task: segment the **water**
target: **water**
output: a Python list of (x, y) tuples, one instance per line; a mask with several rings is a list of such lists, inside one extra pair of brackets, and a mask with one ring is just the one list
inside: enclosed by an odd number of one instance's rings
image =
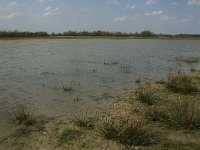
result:
[[(136, 85), (135, 80), (140, 79), (145, 82), (155, 80), (164, 79), (169, 71), (178, 71), (176, 70), (188, 71), (192, 68), (199, 69), (200, 65), (196, 64), (189, 65), (185, 63), (175, 62), (175, 57), (184, 56), (200, 56), (200, 42), (193, 40), (104, 40), (32, 40), (34, 41), (8, 42), (4, 42), (0, 43), (0, 128), (0, 137), (5, 136), (12, 126), (8, 121), (8, 114), (14, 106), (25, 103), (38, 113), (47, 116), (58, 116), (65, 113), (72, 114), (78, 111), (91, 111), (95, 108), (100, 107), (112, 101), (117, 96), (121, 94), (124, 89), (133, 89)], [(62, 87), (67, 85), (71, 87), (75, 90), (69, 93), (63, 93)]]

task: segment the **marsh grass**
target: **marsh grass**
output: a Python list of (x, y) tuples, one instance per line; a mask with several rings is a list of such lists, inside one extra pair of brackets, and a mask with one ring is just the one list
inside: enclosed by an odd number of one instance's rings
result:
[(70, 85), (63, 85), (62, 88), (63, 92), (73, 92), (74, 90), (74, 88)]
[(197, 86), (192, 82), (192, 78), (187, 75), (184, 73), (169, 73), (168, 76), (168, 81), (166, 82), (167, 88), (168, 88), (174, 92), (178, 93), (182, 93), (187, 94), (193, 92), (197, 92), (198, 90)]
[(154, 90), (148, 85), (144, 85), (139, 87), (135, 90), (136, 99), (142, 102), (143, 103), (145, 103), (149, 105), (153, 105), (153, 104), (157, 103), (157, 102), (159, 98), (156, 94)]
[(176, 102), (172, 104), (172, 105), (169, 109), (168, 115), (169, 113), (169, 119), (168, 124), (177, 128), (182, 128), (187, 130), (196, 129), (200, 129), (200, 109), (198, 107), (197, 103), (190, 101), (180, 101), (180, 100)]
[(117, 123), (113, 121), (115, 120), (106, 120), (104, 123), (102, 129), (101, 127), (101, 132), (106, 139), (110, 139), (118, 142), (122, 144), (132, 146), (136, 146), (140, 145), (141, 146), (145, 146), (158, 143), (160, 141), (161, 137), (161, 135), (159, 131), (152, 127), (148, 125), (147, 124), (144, 120), (130, 120), (126, 122), (122, 122), (124, 121)]
[(10, 120), (15, 123), (19, 124), (23, 124), (27, 126), (33, 125), (35, 123), (36, 119), (36, 117), (34, 115), (26, 106), (22, 105), (18, 105), (17, 107), (13, 108), (13, 109)]
[(195, 129), (200, 129), (200, 110), (197, 105), (197, 104), (191, 101), (185, 101), (187, 100), (179, 101), (181, 100), (174, 102), (169, 106), (165, 108), (158, 108), (156, 107), (146, 112), (146, 118), (151, 120), (151, 121), (164, 123), (165, 124), (170, 127), (178, 129), (190, 130)]
[(122, 73), (128, 74), (132, 72), (132, 69), (130, 65), (122, 65), (120, 66), (121, 70)]
[(72, 118), (72, 122), (77, 125), (77, 126), (82, 127), (89, 129), (93, 129), (94, 127), (95, 122), (93, 117), (89, 117), (86, 113), (85, 115), (79, 116), (75, 116), (73, 120)]
[(145, 114), (147, 119), (152, 121), (155, 122), (167, 122), (169, 119), (168, 115), (166, 113), (166, 108), (159, 108), (156, 106), (148, 110)]
[(176, 61), (180, 61), (190, 64), (194, 63), (198, 63), (200, 61), (199, 57), (176, 57), (175, 59)]
[(76, 129), (73, 129), (68, 128), (64, 129), (58, 136), (57, 134), (58, 141), (59, 143), (63, 143), (68, 142), (73, 139), (77, 137), (78, 136), (80, 136), (82, 132)]

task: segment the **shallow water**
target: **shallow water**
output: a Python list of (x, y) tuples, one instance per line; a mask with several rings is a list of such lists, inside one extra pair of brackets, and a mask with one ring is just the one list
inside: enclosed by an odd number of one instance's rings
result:
[[(50, 116), (58, 116), (66, 113), (73, 114), (79, 111), (92, 111), (92, 108), (100, 108), (105, 104), (112, 101), (115, 97), (121, 94), (124, 89), (133, 89), (136, 85), (135, 80), (140, 79), (144, 82), (166, 78), (166, 74), (170, 71), (178, 71), (176, 70), (189, 71), (191, 68), (200, 69), (199, 63), (189, 65), (185, 63), (175, 61), (175, 57), (184, 56), (191, 56), (200, 57), (200, 42), (193, 40), (96, 40), (39, 40), (15, 42), (15, 43), (7, 42), (0, 44), (0, 129), (0, 137), (5, 136), (12, 126), (8, 121), (8, 114), (11, 110), (13, 106), (24, 103), (29, 106), (39, 114)], [(67, 85), (73, 88), (74, 92), (63, 92), (62, 87)]]

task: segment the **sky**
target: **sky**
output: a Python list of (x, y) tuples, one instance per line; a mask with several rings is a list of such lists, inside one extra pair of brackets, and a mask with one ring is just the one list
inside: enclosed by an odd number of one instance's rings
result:
[(179, 33), (200, 34), (200, 0), (0, 0), (0, 30), (13, 30), (17, 29), (20, 31), (40, 31), (55, 32), (55, 33), (68, 31), (69, 30), (83, 31), (85, 30), (90, 31), (97, 30), (112, 31), (131, 32), (133, 33), (145, 30), (149, 30), (156, 33), (179, 34)]

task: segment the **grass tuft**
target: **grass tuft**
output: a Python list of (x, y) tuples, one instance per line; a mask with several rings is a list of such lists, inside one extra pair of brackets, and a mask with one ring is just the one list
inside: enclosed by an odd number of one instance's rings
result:
[(77, 125), (77, 126), (84, 127), (89, 129), (93, 129), (94, 127), (94, 119), (91, 117), (86, 116), (88, 115), (81, 115), (83, 116), (76, 117), (71, 121)]
[(192, 130), (193, 129), (200, 129), (200, 110), (197, 106), (196, 103), (189, 101), (179, 101), (172, 103), (168, 108), (162, 109), (164, 108), (160, 109), (156, 108), (156, 107), (148, 111), (147, 110), (146, 117), (149, 119), (155, 122), (160, 122), (164, 123), (169, 126), (178, 129)]
[(197, 86), (196, 85), (192, 83), (192, 78), (183, 73), (177, 73), (179, 74), (173, 73), (169, 73), (168, 75), (168, 79), (167, 84), (166, 82), (167, 88), (168, 88), (174, 92), (178, 93), (182, 93), (187, 94), (193, 92), (197, 92), (198, 90)]
[(58, 141), (61, 143), (67, 142), (80, 135), (81, 133), (81, 131), (75, 129), (71, 129), (68, 128), (64, 129), (60, 135), (58, 135)]
[(101, 131), (103, 135), (106, 139), (110, 139), (118, 142), (125, 145), (134, 146), (139, 146), (137, 145), (145, 146), (157, 143), (160, 141), (160, 132), (159, 132), (153, 128), (146, 124), (146, 122), (142, 120), (127, 121), (126, 123), (124, 122), (118, 123), (118, 124), (112, 120), (108, 120), (106, 121), (105, 121), (101, 130)]
[(10, 120), (15, 123), (20, 124), (25, 124), (23, 125), (29, 126), (34, 124), (36, 119), (32, 112), (26, 107), (23, 105), (19, 105), (15, 108), (14, 108), (12, 113), (11, 116)]
[(155, 104), (157, 102), (158, 98), (155, 93), (151, 88), (149, 85), (143, 85), (145, 86), (141, 86), (137, 88), (135, 92), (136, 98), (138, 100), (142, 102), (143, 103), (147, 103), (145, 104), (151, 105)]

